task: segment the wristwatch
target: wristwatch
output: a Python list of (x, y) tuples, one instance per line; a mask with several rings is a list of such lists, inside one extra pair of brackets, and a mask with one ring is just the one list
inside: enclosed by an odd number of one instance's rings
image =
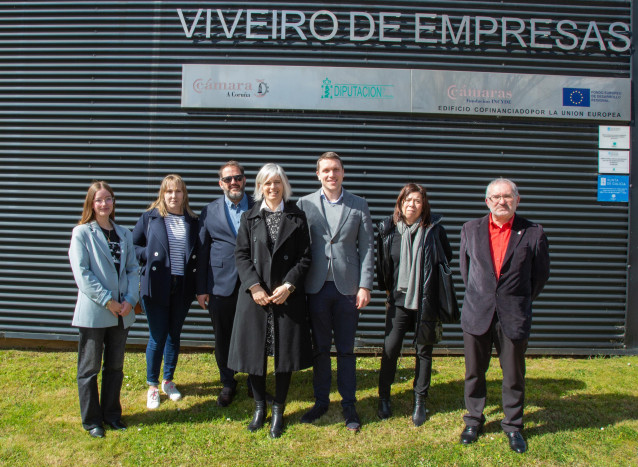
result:
[(111, 303), (112, 299), (109, 299), (106, 304), (105, 307), (107, 309), (109, 309), (109, 304)]
[(291, 294), (295, 291), (296, 287), (292, 284), (288, 282), (285, 283), (285, 284), (290, 294), (291, 292)]

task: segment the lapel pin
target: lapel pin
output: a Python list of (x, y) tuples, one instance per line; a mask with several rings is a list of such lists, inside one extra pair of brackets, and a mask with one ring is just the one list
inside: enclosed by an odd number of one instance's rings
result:
[(518, 235), (521, 235), (522, 231), (518, 231)]

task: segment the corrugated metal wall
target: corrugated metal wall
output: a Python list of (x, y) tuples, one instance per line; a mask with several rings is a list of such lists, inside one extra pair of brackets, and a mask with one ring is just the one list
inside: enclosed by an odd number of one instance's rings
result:
[[(226, 40), (217, 22), (208, 41), (198, 31), (192, 40), (185, 37), (176, 9), (182, 7), (190, 24), (198, 8), (221, 8), (232, 19), (239, 8), (303, 10), (309, 16), (320, 8), (332, 10), (345, 25), (349, 11), (449, 14), (458, 23), (463, 15), (501, 17), (570, 19), (586, 30), (588, 21), (595, 19), (602, 28), (615, 21), (630, 23), (630, 1), (600, 0), (568, 5), (538, 2), (373, 2), (367, 3), (229, 2), (102, 1), (98, 2), (0, 2), (0, 162), (5, 179), (0, 211), (0, 335), (48, 339), (73, 339), (76, 333), (70, 326), (76, 292), (67, 257), (70, 232), (79, 217), (86, 189), (93, 179), (108, 179), (117, 194), (116, 221), (130, 228), (154, 196), (164, 174), (178, 171), (188, 183), (191, 206), (197, 211), (221, 193), (214, 176), (221, 163), (232, 158), (244, 162), (251, 182), (262, 163), (275, 160), (287, 169), (296, 197), (318, 189), (313, 163), (321, 152), (334, 149), (346, 159), (346, 188), (367, 198), (375, 221), (391, 213), (396, 195), (403, 184), (412, 180), (427, 186), (434, 210), (446, 216), (444, 222), (456, 252), (462, 223), (486, 213), (483, 197), (484, 187), (494, 176), (507, 176), (518, 182), (523, 197), (519, 213), (543, 224), (551, 242), (552, 278), (535, 307), (531, 351), (561, 353), (622, 351), (625, 328), (629, 210), (626, 204), (602, 205), (596, 202), (598, 122), (444, 118), (422, 116), (246, 111), (186, 113), (179, 107), (182, 63), (279, 64), (439, 69), (619, 77), (630, 77), (630, 53), (601, 53), (597, 48), (569, 51), (501, 47), (499, 40), (478, 46), (417, 44), (407, 39), (415, 33), (406, 27), (404, 43), (353, 43), (341, 34), (328, 42), (291, 40)], [(383, 297), (376, 293), (359, 326), (360, 346), (380, 345), (383, 332)], [(184, 328), (183, 343), (211, 344), (212, 331), (207, 313), (193, 307)], [(443, 344), (455, 350), (462, 346), (460, 327), (448, 326)], [(134, 325), (130, 341), (146, 342), (147, 328), (143, 317)], [(464, 291), (458, 277), (459, 299)], [(239, 22), (238, 38), (246, 24)]]

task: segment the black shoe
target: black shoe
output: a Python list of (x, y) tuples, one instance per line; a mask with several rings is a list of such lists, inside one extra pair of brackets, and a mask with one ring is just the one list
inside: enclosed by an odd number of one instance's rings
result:
[(285, 406), (282, 404), (274, 402), (272, 406), (271, 426), (270, 431), (270, 438), (279, 438), (283, 434), (284, 428), (284, 419), (283, 415)]
[(249, 424), (247, 428), (249, 432), (255, 432), (263, 427), (266, 415), (266, 401), (255, 401), (255, 409), (252, 421)]
[(468, 445), (473, 443), (477, 441), (479, 435), (483, 430), (483, 425), (473, 426), (468, 426), (466, 425), (460, 437), (460, 443), (464, 445)]
[(507, 432), (505, 433), (509, 440), (509, 445), (512, 450), (517, 453), (524, 453), (527, 449), (527, 445), (525, 440), (522, 435), (518, 430), (514, 432)]
[(343, 408), (343, 414), (345, 421), (346, 428), (350, 431), (357, 432), (360, 430), (361, 424), (358, 415), (354, 406), (348, 406)]
[(315, 404), (311, 409), (302, 416), (300, 422), (303, 423), (313, 423), (321, 417), (328, 411), (328, 407)]
[(422, 425), (427, 419), (426, 401), (426, 397), (421, 395), (415, 394), (414, 405), (414, 409), (412, 417), (412, 421), (414, 426), (418, 427)]
[(226, 407), (231, 404), (233, 400), (236, 393), (235, 388), (227, 387), (223, 387), (217, 399), (217, 405), (221, 407)]
[(122, 431), (127, 429), (127, 425), (122, 422), (120, 419), (110, 422), (106, 422), (106, 424), (115, 430), (118, 430)]
[(380, 419), (384, 420), (390, 418), (392, 415), (390, 400), (389, 398), (380, 398), (378, 404), (378, 410), (377, 414)]
[(99, 426), (89, 430), (89, 435), (94, 438), (104, 438), (105, 436), (105, 432), (103, 427)]

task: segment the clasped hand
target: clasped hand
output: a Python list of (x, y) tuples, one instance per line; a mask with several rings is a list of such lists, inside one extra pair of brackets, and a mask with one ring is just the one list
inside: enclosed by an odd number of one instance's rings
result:
[(125, 300), (121, 303), (111, 299), (108, 306), (108, 310), (116, 317), (120, 316), (125, 317), (130, 313), (132, 309), (132, 305)]
[(272, 295), (268, 296), (265, 290), (259, 285), (255, 285), (250, 289), (252, 297), (256, 304), (261, 306), (265, 306), (271, 303), (279, 305), (283, 304), (287, 299), (289, 297), (290, 293), (286, 285), (282, 285), (278, 287), (273, 291)]

